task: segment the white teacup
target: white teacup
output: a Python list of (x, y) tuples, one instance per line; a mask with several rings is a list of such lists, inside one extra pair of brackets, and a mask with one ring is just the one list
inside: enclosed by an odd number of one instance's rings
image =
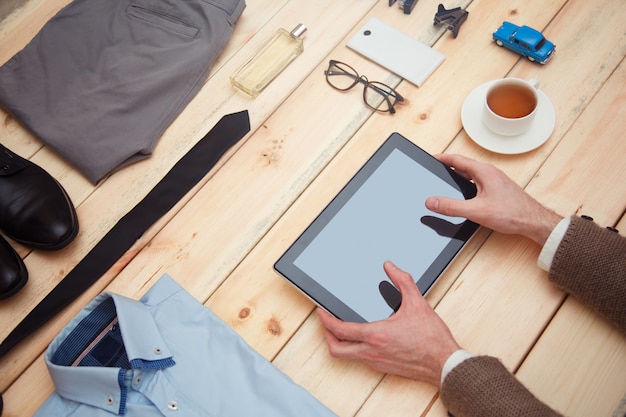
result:
[(538, 104), (538, 97), (537, 90), (539, 83), (536, 79), (525, 80), (514, 78), (504, 78), (496, 81), (490, 86), (485, 97), (483, 113), (483, 123), (491, 130), (499, 135), (508, 136), (513, 136), (521, 134), (527, 131), (531, 126), (535, 116)]

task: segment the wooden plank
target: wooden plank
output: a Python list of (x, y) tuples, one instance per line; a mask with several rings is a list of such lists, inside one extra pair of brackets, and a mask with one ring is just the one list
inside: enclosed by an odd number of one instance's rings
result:
[(540, 394), (547, 404), (570, 417), (599, 416), (611, 416), (626, 392), (626, 379), (623, 374), (626, 367), (626, 336), (618, 331), (615, 327), (573, 297), (568, 298), (520, 368), (516, 375), (532, 392)]
[(0, 63), (2, 65), (23, 48), (39, 31), (48, 20), (54, 16), (57, 12), (70, 3), (71, 0), (10, 0), (7, 4), (3, 4), (4, 10), (4, 14), (0, 18)]
[(53, 391), (53, 384), (44, 361), (43, 356), (39, 356), (34, 363), (30, 365), (16, 382), (3, 392), (3, 396), (4, 406), (2, 416), (7, 417), (33, 416), (43, 402)]

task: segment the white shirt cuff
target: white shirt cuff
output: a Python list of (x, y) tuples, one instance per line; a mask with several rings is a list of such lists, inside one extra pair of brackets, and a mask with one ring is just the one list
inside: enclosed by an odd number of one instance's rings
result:
[(558, 223), (549, 236), (545, 243), (537, 261), (537, 265), (542, 269), (549, 272), (555, 254), (568, 228), (571, 221), (570, 217), (565, 217)]
[(464, 350), (460, 349), (451, 354), (444, 364), (441, 374), (441, 386), (445, 378), (449, 373), (455, 367), (467, 359), (474, 357), (475, 355), (471, 353)]

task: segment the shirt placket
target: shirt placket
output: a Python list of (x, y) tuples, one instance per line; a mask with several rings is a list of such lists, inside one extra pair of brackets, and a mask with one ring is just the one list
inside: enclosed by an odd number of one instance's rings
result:
[(184, 416), (187, 417), (213, 417), (213, 414), (203, 409), (193, 402), (180, 390), (175, 387), (167, 378), (162, 370), (153, 371), (139, 370), (133, 370), (131, 386), (132, 389), (140, 393), (150, 400), (163, 416), (170, 417)]

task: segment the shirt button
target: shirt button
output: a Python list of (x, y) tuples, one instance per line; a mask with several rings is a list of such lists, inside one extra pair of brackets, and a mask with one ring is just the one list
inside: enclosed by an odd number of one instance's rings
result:
[(161, 355), (162, 353), (162, 349), (158, 347), (157, 346), (154, 350), (154, 353), (158, 355)]
[(113, 397), (109, 395), (106, 400), (107, 405), (111, 405), (110, 406), (114, 404), (114, 399)]
[(178, 403), (175, 401), (170, 401), (167, 406), (170, 411), (177, 411), (178, 409)]

